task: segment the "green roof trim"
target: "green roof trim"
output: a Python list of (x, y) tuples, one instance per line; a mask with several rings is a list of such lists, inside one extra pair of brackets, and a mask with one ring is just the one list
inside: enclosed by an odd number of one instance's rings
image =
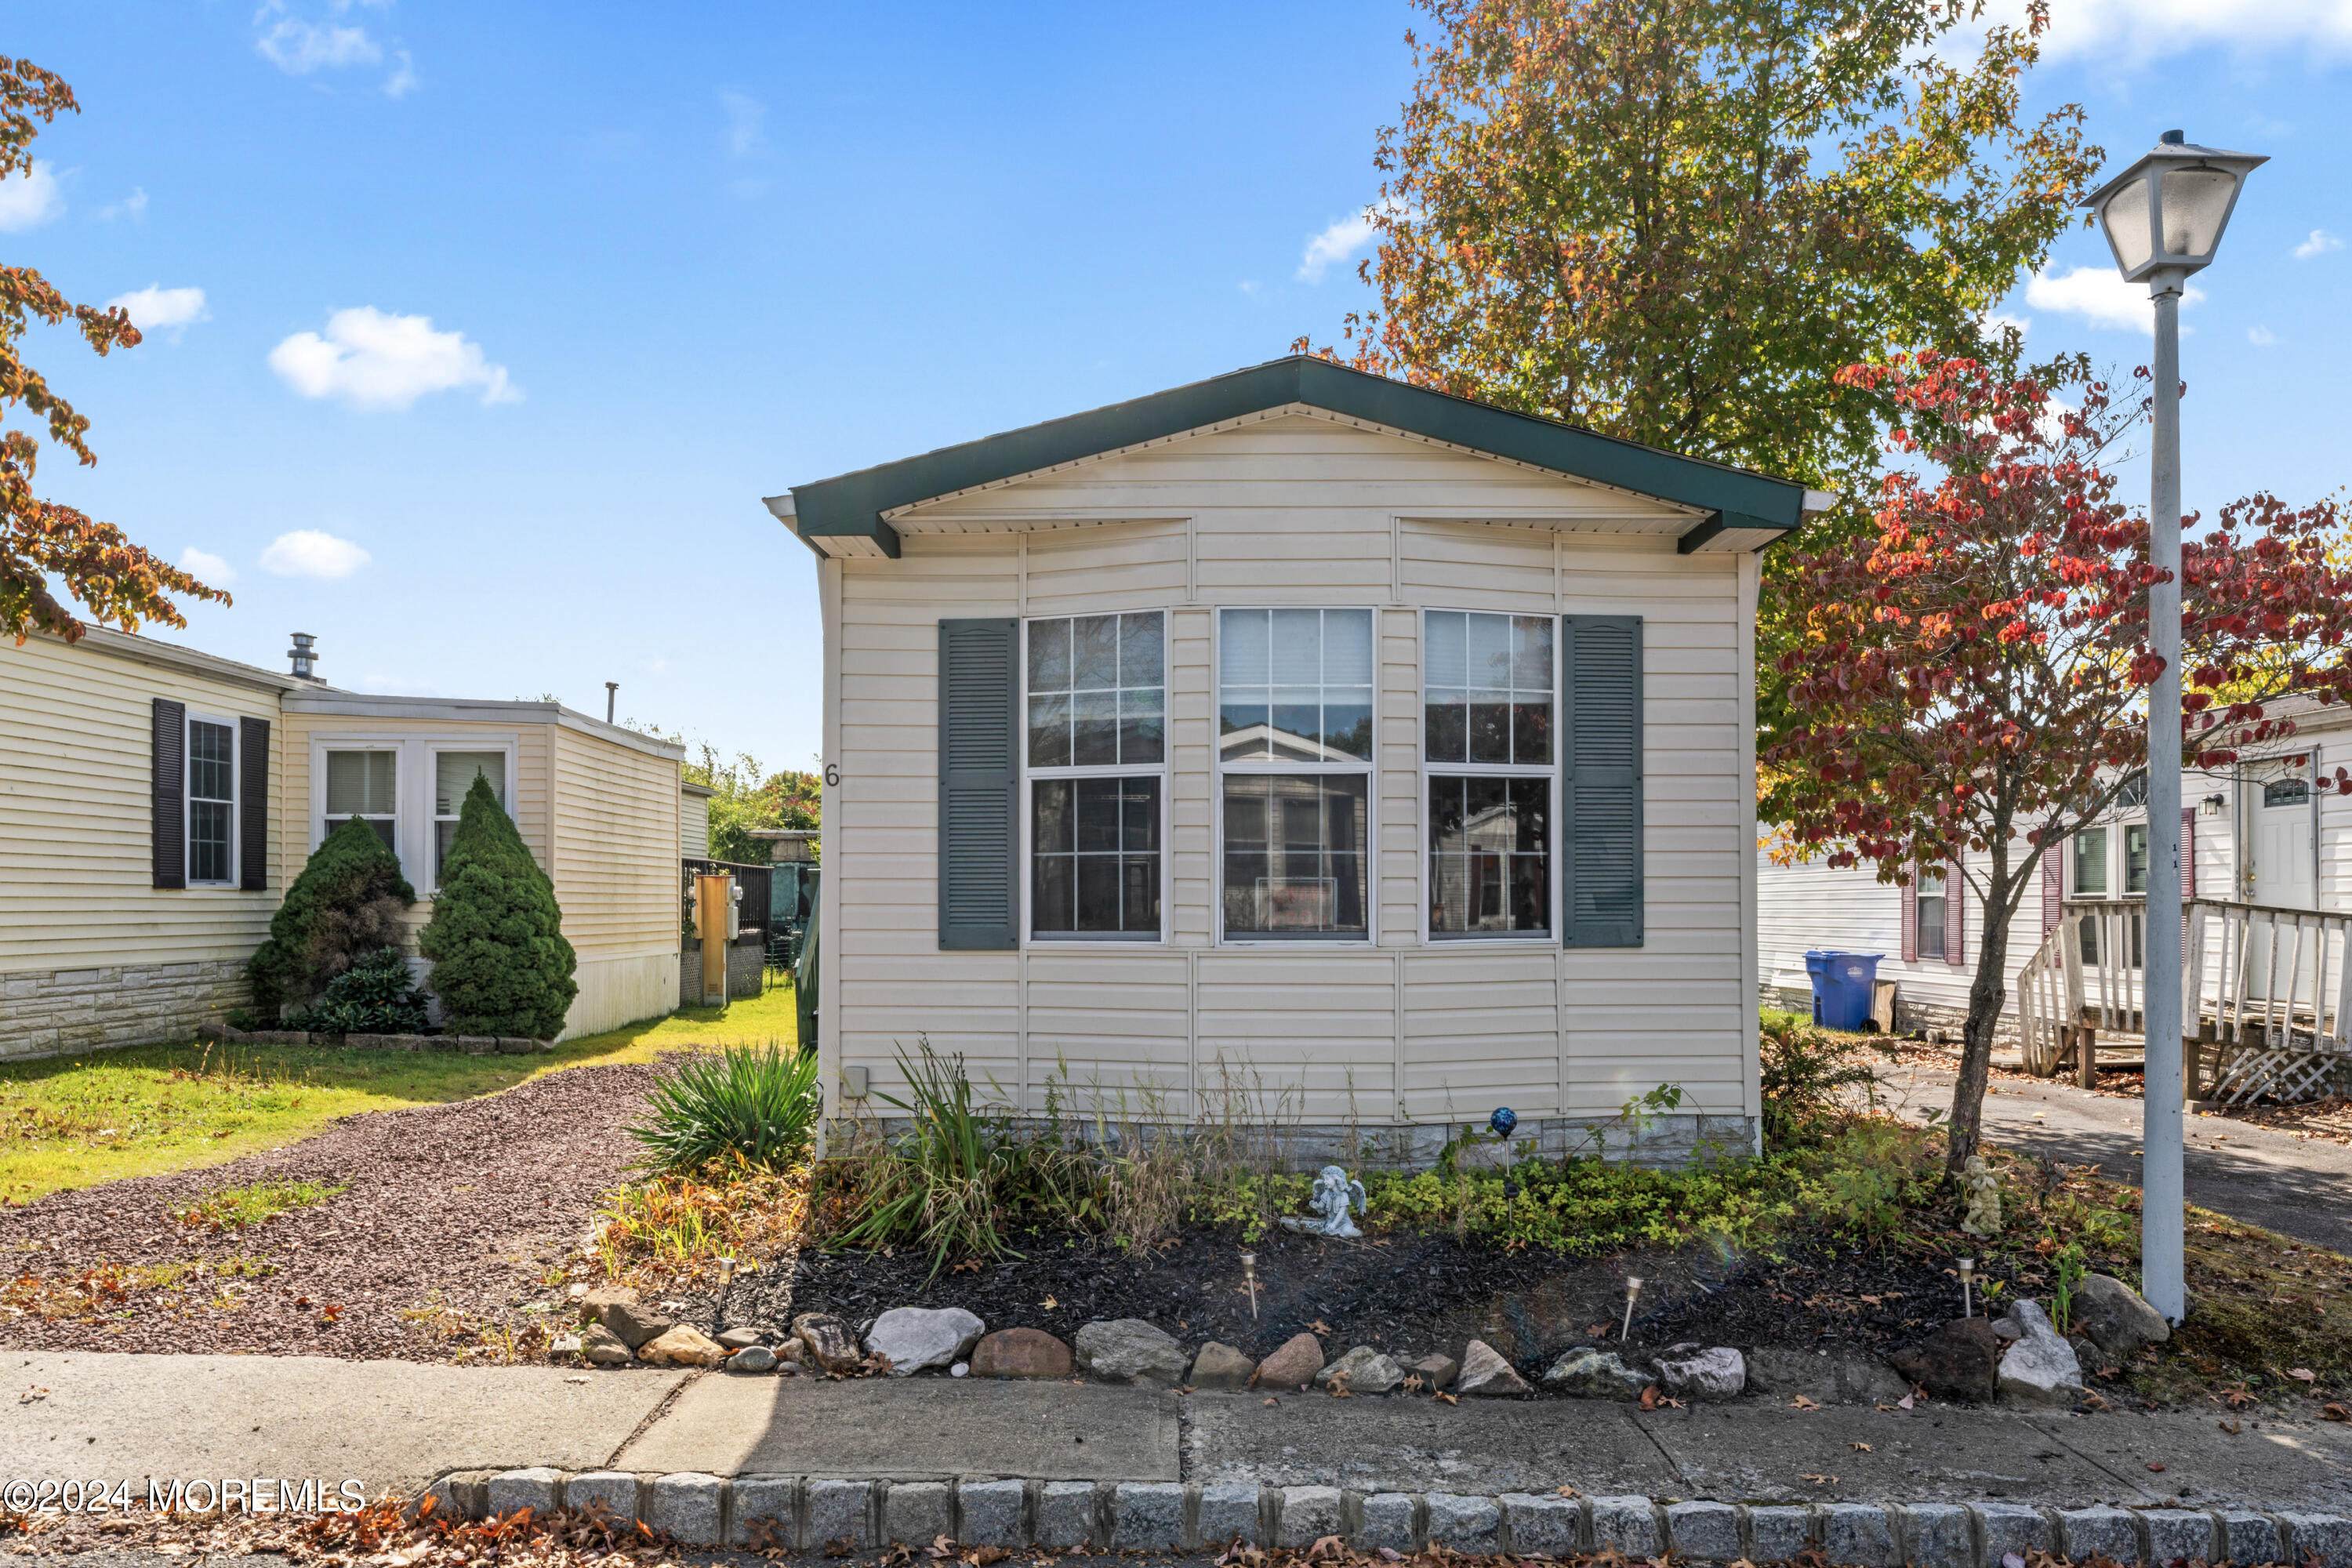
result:
[(1792, 531), (1801, 524), (1806, 488), (1795, 482), (1670, 452), (1362, 372), (1318, 357), (1295, 355), (1156, 394), (791, 489), (797, 531), (814, 550), (822, 537), (869, 541), (865, 552), (898, 556), (898, 538), (883, 515), (898, 508), (1297, 403), (1653, 498), (1702, 509), (1712, 515), (1685, 536), (1685, 550), (1725, 531)]

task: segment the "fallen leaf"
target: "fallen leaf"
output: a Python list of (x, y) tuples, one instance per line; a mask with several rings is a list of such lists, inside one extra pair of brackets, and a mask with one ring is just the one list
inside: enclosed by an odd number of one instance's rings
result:
[(1271, 1406), (1275, 1405), (1279, 1402), (1274, 1397), (1269, 1396), (1263, 1400), (1262, 1404), (1266, 1406)]
[(1424, 1385), (1423, 1380), (1417, 1374), (1409, 1374), (1402, 1381), (1399, 1386), (1407, 1392), (1419, 1392)]
[(2252, 1394), (2242, 1389), (2236, 1389), (2226, 1393), (2225, 1401), (2231, 1409), (2241, 1408), (2256, 1402)]
[(2231, 1435), (2239, 1435), (2242, 1429), (2242, 1424), (2225, 1419), (2217, 1422), (2217, 1426), (2223, 1431)]
[(1897, 1402), (1897, 1409), (1909, 1410), (1915, 1407), (1916, 1394), (1908, 1394)]
[(1873, 1452), (1870, 1443), (1860, 1441), (1854, 1441), (1850, 1444), (1852, 1449), (1862, 1452)]
[(1605, 1323), (1591, 1325), (1588, 1329), (1588, 1334), (1593, 1336), (1605, 1336), (1610, 1331), (1612, 1325)]
[(1312, 1562), (1323, 1557), (1338, 1557), (1345, 1555), (1345, 1545), (1342, 1537), (1335, 1534), (1316, 1539), (1306, 1552), (1306, 1560)]
[(1814, 1485), (1835, 1485), (1839, 1478), (1832, 1475), (1806, 1473), (1801, 1475), (1801, 1479)]
[(1433, 1395), (1435, 1400), (1453, 1405), (1458, 1405), (1458, 1398), (1454, 1394), (1440, 1391)]
[(1804, 1410), (1817, 1410), (1821, 1408), (1819, 1404), (1808, 1396), (1799, 1394), (1790, 1402), (1790, 1407)]
[(569, 1384), (586, 1384), (591, 1380), (585, 1375), (572, 1375), (566, 1377), (565, 1382)]
[(1329, 1336), (1335, 1331), (1318, 1319), (1310, 1323), (1310, 1331), (1320, 1336)]
[(26, 1405), (45, 1400), (50, 1392), (47, 1388), (35, 1385), (20, 1395), (19, 1405)]
[(2316, 1380), (2315, 1373), (2307, 1368), (2289, 1368), (2286, 1373), (2287, 1377), (2309, 1384), (2315, 1384)]
[(1580, 1492), (1571, 1485), (1563, 1484), (1555, 1489), (1555, 1495), (1572, 1499), (1580, 1497)]
[(2162, 1473), (2168, 1468), (2162, 1462), (2150, 1462), (2146, 1467), (2150, 1472)]
[(1055, 1297), (1050, 1294), (1040, 1303), (1042, 1309), (1051, 1310), (1057, 1307), (1058, 1303)]

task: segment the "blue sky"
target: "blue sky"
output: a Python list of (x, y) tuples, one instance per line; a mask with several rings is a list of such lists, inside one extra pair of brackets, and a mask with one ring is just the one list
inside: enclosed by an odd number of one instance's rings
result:
[[(369, 690), (560, 700), (593, 712), (618, 679), (622, 716), (803, 767), (818, 747), (818, 638), (811, 559), (759, 506), (786, 486), (1273, 358), (1303, 331), (1328, 342), (1361, 295), (1349, 247), (1373, 187), (1372, 139), (1409, 87), (1408, 8), (1387, 0), (1283, 5), (577, 7), (219, 1), (21, 10), (7, 46), (70, 80), (85, 110), (41, 137), (39, 175), (0, 187), (0, 248), (87, 300), (124, 297), (156, 327), (141, 348), (99, 362), (56, 333), (36, 333), (32, 357), (94, 422), (95, 469), (48, 458), (42, 486), (168, 554), (225, 563), (236, 606), (195, 608), (181, 641), (278, 668), (289, 630), (316, 632), (329, 679)], [(2313, 500), (2345, 480), (2352, 177), (2352, 0), (2058, 0), (2053, 56), (2029, 85), (2036, 106), (2082, 100), (2095, 141), (2127, 158), (2173, 125), (2205, 142), (2269, 153), (2186, 320), (2186, 493), (2200, 507), (2258, 487)], [(2113, 279), (2097, 237), (2077, 233), (2008, 305), (2038, 351), (2079, 346), (2126, 371), (2145, 356), (2144, 306)]]

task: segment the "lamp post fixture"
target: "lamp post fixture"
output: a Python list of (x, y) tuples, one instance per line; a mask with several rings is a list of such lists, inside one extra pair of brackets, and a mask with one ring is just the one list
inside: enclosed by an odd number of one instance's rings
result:
[(2141, 1293), (2170, 1323), (2185, 1316), (2183, 1211), (2183, 980), (2179, 945), (2173, 938), (2180, 919), (2180, 524), (2179, 308), (2188, 277), (2210, 263), (2247, 174), (2267, 158), (2187, 144), (2180, 131), (2168, 131), (2158, 146), (2088, 196), (2125, 280), (2148, 283), (2155, 313), (2149, 562), (2163, 579), (2149, 587), (2149, 648), (2164, 665), (2149, 690), (2147, 715), (2147, 816), (2151, 847), (2147, 889), (2144, 983), (2145, 1063)]

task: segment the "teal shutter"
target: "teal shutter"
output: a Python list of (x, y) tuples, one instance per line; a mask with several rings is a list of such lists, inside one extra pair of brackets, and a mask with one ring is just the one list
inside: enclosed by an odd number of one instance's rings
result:
[(1565, 946), (1572, 948), (1620, 948), (1643, 945), (1643, 756), (1642, 618), (1637, 616), (1570, 615), (1562, 617), (1562, 901)]
[(939, 944), (942, 950), (1007, 950), (1018, 947), (1018, 758), (1019, 625), (1012, 618), (940, 620), (939, 692)]

